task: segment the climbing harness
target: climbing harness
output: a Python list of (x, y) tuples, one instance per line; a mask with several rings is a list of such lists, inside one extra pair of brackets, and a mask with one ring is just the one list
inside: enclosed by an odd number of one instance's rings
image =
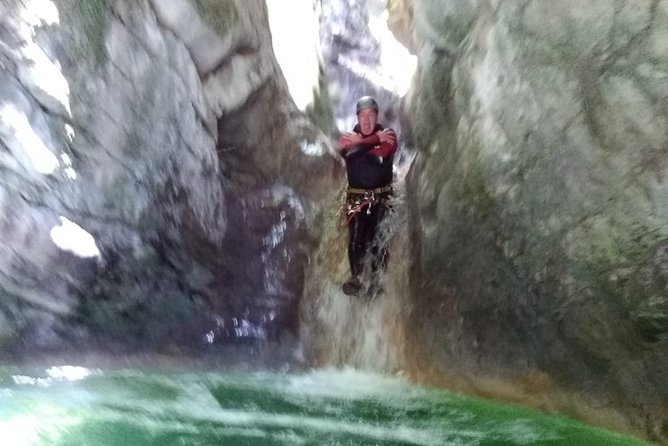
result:
[(375, 202), (385, 199), (387, 197), (381, 195), (390, 193), (392, 189), (392, 185), (390, 185), (379, 188), (371, 189), (362, 189), (349, 187), (347, 190), (347, 197), (342, 210), (348, 224), (352, 221), (355, 216), (366, 209), (367, 216), (371, 214), (371, 209)]
[(380, 194), (390, 192), (392, 191), (392, 185), (387, 185), (382, 187), (373, 189), (362, 189), (358, 188), (348, 187), (347, 192), (349, 194), (361, 194), (363, 195), (371, 193), (374, 194)]
[(355, 216), (361, 212), (366, 208), (367, 215), (369, 215), (371, 211), (371, 206), (375, 200), (375, 196), (373, 193), (372, 195), (359, 198), (352, 200), (348, 199), (344, 206), (344, 210), (347, 223), (349, 224)]

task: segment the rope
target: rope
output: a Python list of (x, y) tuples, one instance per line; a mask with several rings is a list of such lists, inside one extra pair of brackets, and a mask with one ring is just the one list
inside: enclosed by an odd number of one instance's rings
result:
[(367, 214), (369, 214), (371, 209), (371, 205), (376, 201), (374, 194), (366, 196), (363, 200), (354, 202), (354, 205), (349, 202), (346, 203), (347, 206), (346, 213), (347, 224), (349, 224), (356, 215), (364, 210), (365, 207), (367, 207)]

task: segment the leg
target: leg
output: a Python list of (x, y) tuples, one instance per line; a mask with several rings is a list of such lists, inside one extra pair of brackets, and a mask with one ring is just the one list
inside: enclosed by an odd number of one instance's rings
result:
[(359, 278), (363, 270), (364, 261), (368, 248), (369, 217), (366, 213), (365, 209), (352, 217), (349, 223), (348, 257), (351, 271), (351, 278), (343, 286), (344, 293), (348, 295), (357, 295), (361, 288), (361, 282)]
[(366, 227), (366, 222), (362, 219), (359, 213), (353, 217), (348, 226), (349, 237), (348, 244), (348, 256), (351, 274), (354, 277), (358, 277), (362, 271), (365, 251)]

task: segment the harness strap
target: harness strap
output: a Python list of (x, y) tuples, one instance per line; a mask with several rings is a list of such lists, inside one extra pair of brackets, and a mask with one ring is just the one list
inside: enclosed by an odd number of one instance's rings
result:
[(375, 197), (372, 193), (371, 195), (364, 198), (363, 200), (357, 201), (353, 204), (349, 203), (346, 210), (347, 223), (349, 224), (356, 215), (364, 210), (365, 207), (367, 207), (367, 213), (369, 213), (371, 208), (372, 203), (375, 201)]
[(358, 188), (348, 187), (347, 191), (348, 193), (364, 195), (373, 194), (380, 194), (392, 191), (392, 185), (390, 184), (385, 186), (373, 189), (364, 189)]

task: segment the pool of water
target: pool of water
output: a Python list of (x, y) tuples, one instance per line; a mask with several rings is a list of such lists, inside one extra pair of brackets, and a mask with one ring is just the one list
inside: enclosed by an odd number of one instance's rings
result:
[(324, 370), (297, 374), (171, 371), (143, 369), (99, 370), (76, 367), (55, 367), (30, 371), (5, 367), (0, 370), (0, 444), (10, 446), (215, 445), (472, 445), (479, 446), (526, 445), (609, 445), (630, 446), (647, 444), (637, 440), (583, 425), (568, 418), (549, 416), (526, 409), (467, 398), (445, 391), (414, 386), (403, 379), (348, 369)]

